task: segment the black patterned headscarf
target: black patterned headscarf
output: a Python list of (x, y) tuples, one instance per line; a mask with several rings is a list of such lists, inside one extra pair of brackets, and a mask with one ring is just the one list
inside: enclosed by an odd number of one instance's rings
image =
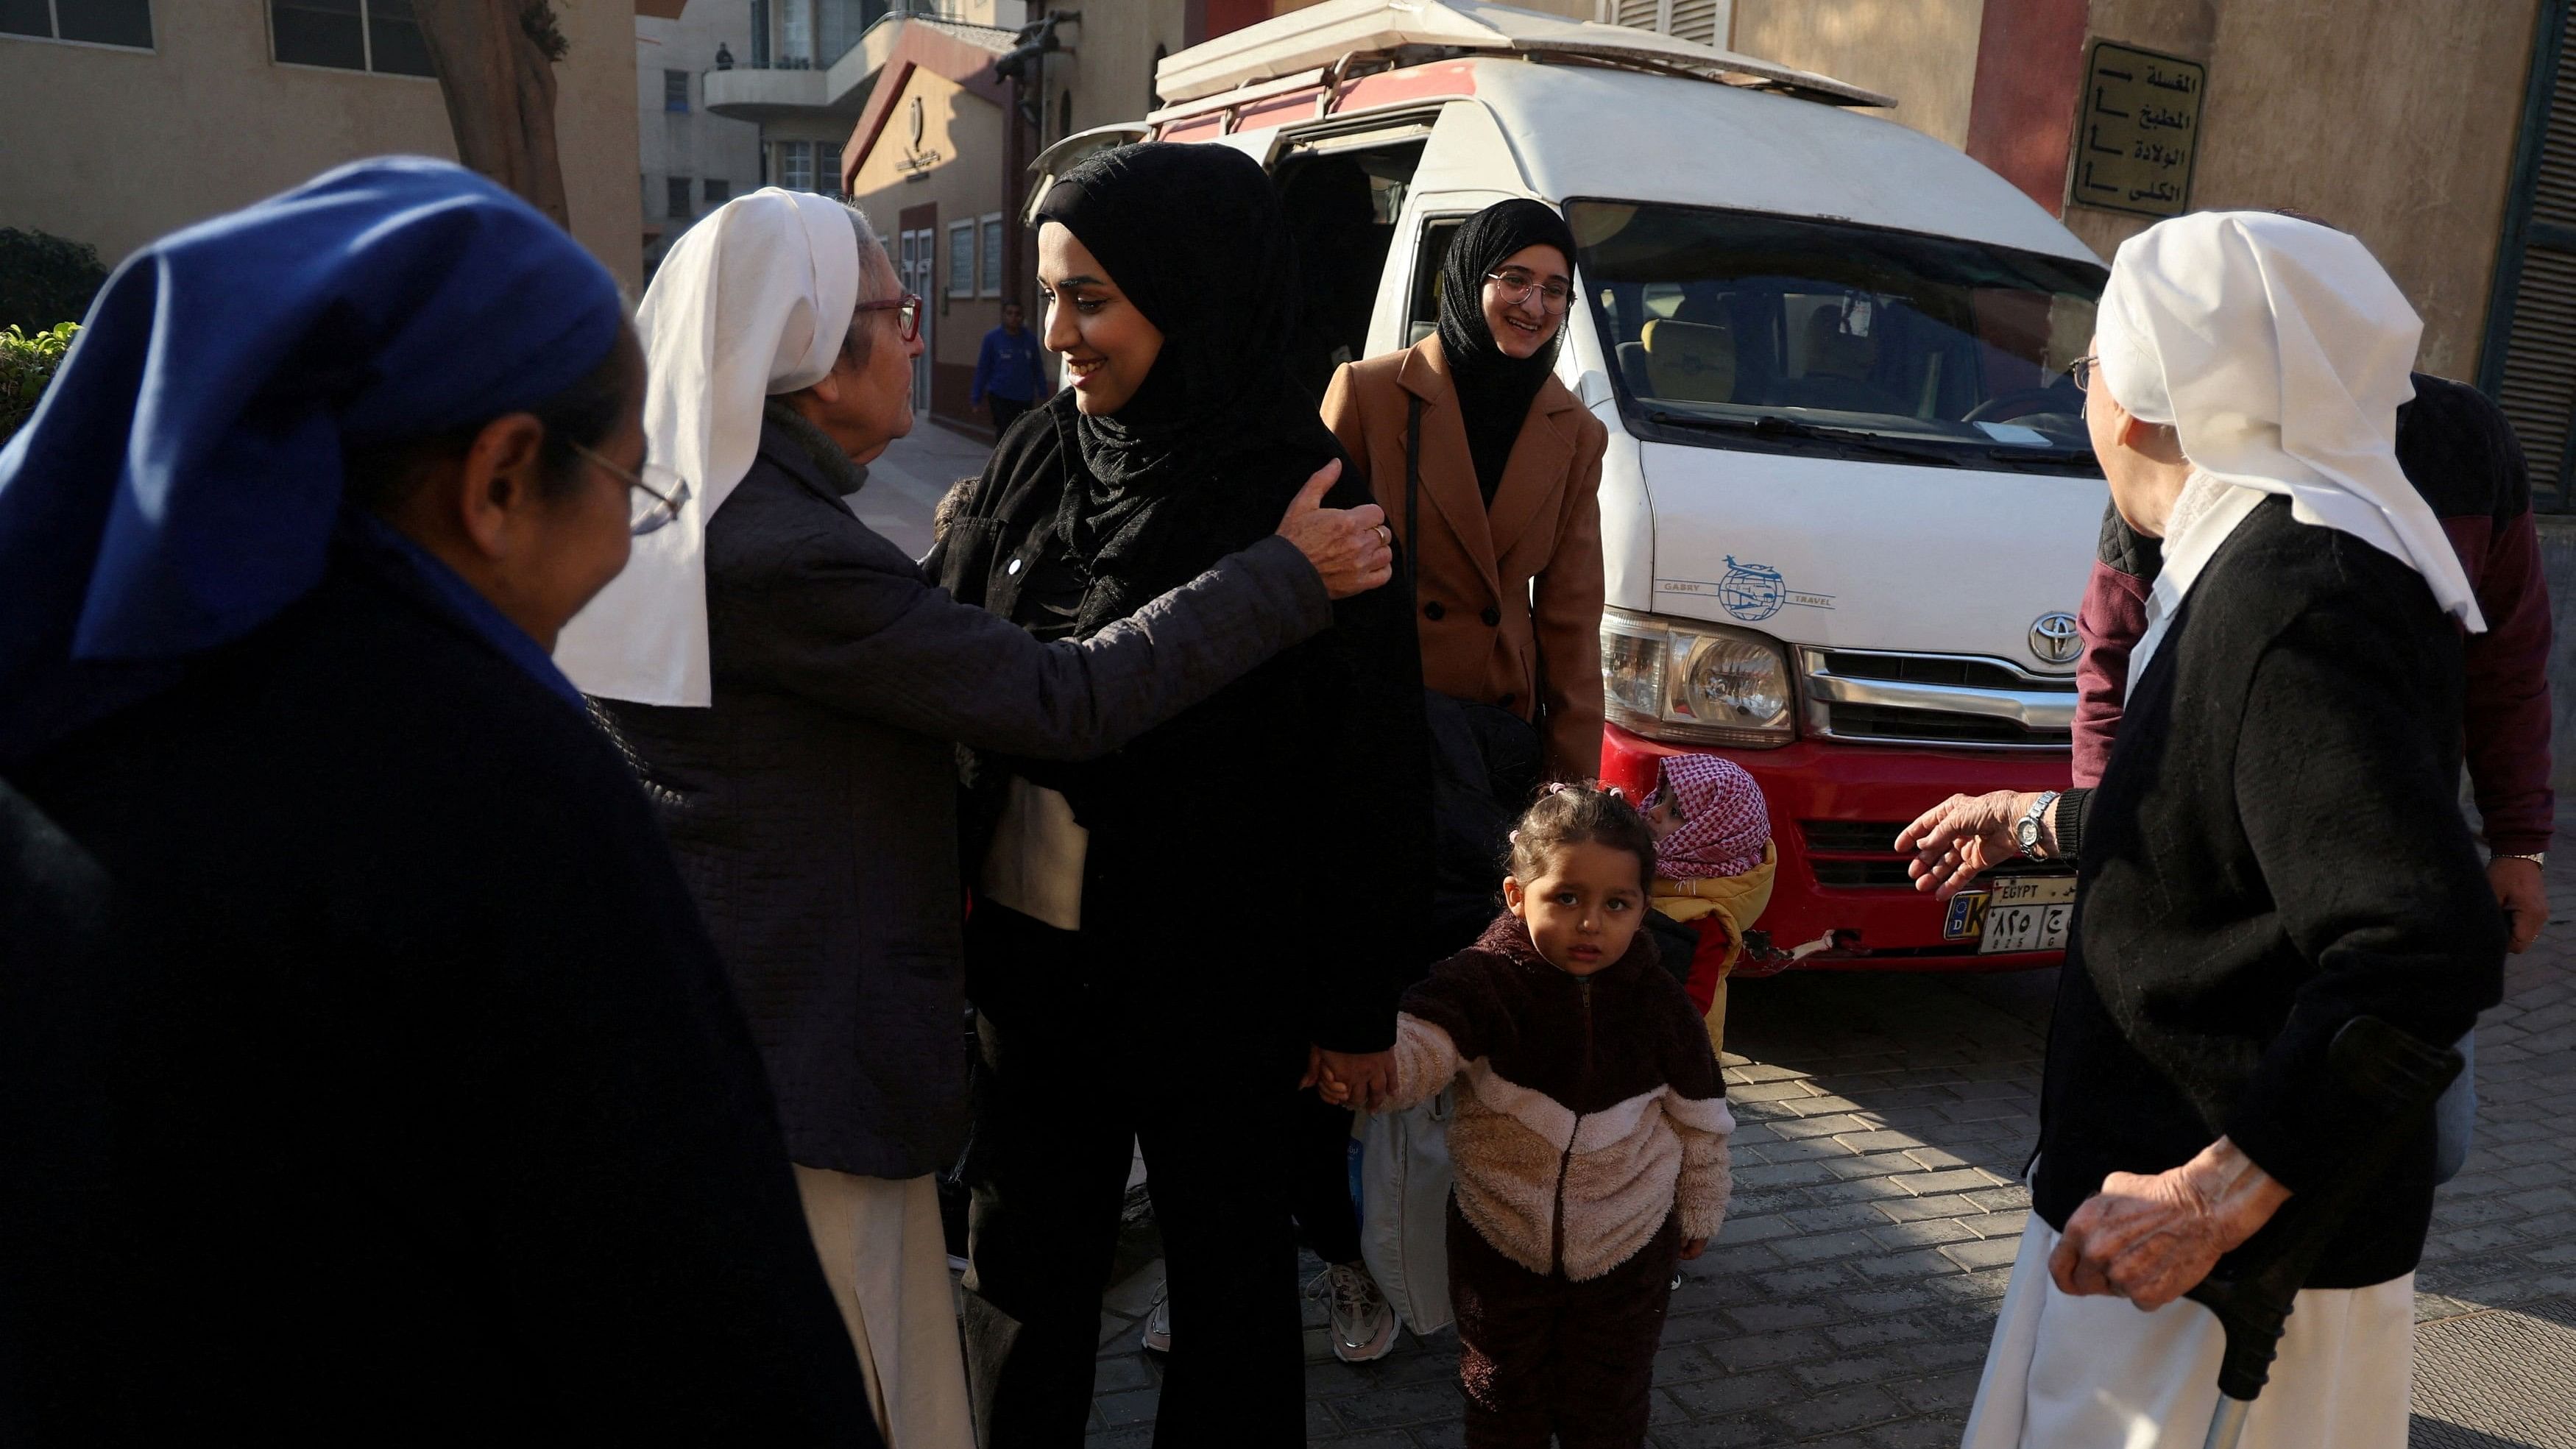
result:
[(1481, 491), (1490, 506), (1530, 406), (1553, 369), (1571, 307), (1548, 343), (1528, 358), (1511, 358), (1496, 345), (1481, 304), (1485, 278), (1514, 254), (1533, 245), (1549, 245), (1562, 252), (1570, 275), (1577, 251), (1570, 227), (1552, 207), (1536, 200), (1514, 199), (1489, 207), (1466, 220), (1452, 239), (1442, 267), (1438, 333), (1461, 404), (1470, 448)]

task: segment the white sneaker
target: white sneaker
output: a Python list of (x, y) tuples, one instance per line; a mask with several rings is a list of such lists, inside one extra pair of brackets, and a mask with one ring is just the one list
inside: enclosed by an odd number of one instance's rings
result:
[(1167, 1279), (1155, 1289), (1141, 1339), (1143, 1348), (1152, 1352), (1168, 1354), (1171, 1348), (1171, 1321)]
[(1328, 1301), (1334, 1353), (1344, 1363), (1359, 1363), (1377, 1360), (1391, 1351), (1396, 1339), (1397, 1316), (1364, 1266), (1335, 1264), (1307, 1285), (1308, 1294)]

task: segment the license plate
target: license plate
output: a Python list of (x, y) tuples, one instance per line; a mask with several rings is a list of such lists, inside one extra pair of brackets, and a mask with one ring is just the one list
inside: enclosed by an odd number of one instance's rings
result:
[(1979, 954), (2022, 953), (2060, 949), (2065, 945), (2075, 894), (2075, 880), (2070, 875), (2003, 877), (1983, 891), (1963, 892), (1952, 899), (1943, 934), (1949, 940), (1979, 940)]

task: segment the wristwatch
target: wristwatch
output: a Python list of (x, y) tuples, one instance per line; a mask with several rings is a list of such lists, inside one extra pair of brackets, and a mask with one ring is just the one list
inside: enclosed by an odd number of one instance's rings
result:
[(2546, 852), (2516, 853), (2496, 853), (2492, 859), (2515, 859), (2528, 861), (2537, 866), (2545, 867)]
[(2014, 836), (2022, 854), (2028, 859), (2045, 861), (2049, 857), (2040, 845), (2041, 821), (2060, 796), (2060, 792), (2051, 790), (2041, 793), (2030, 808), (2018, 819), (2014, 827)]

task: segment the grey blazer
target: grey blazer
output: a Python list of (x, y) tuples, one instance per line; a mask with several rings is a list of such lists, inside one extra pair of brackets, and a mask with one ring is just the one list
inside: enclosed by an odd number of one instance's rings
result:
[(727, 966), (768, 1067), (794, 1162), (853, 1174), (901, 1180), (947, 1167), (963, 1143), (966, 1095), (954, 743), (1032, 758), (1082, 759), (1115, 748), (1332, 622), (1321, 576), (1289, 542), (1267, 538), (1089, 640), (1045, 645), (1006, 618), (951, 600), (902, 551), (855, 518), (802, 442), (772, 421), (749, 474), (708, 523), (707, 550), (713, 707), (693, 710), (598, 700), (656, 800), (684, 874)]

